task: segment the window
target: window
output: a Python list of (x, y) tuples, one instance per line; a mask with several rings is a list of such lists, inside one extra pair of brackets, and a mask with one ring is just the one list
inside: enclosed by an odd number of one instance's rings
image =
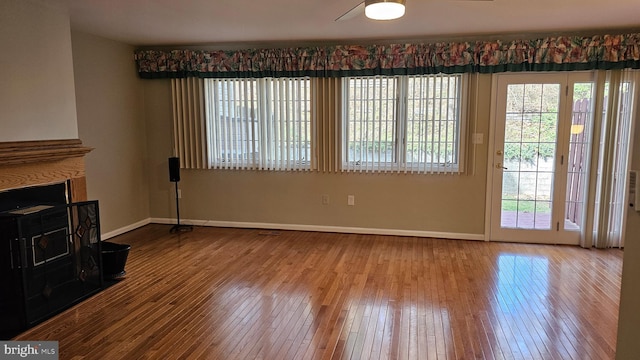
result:
[(343, 170), (352, 171), (460, 172), (462, 168), (462, 147), (461, 139), (464, 134), (461, 98), (465, 75), (441, 75), (354, 77), (346, 78), (343, 84), (344, 103), (343, 114)]
[(205, 110), (208, 133), (210, 168), (232, 169), (306, 170), (310, 169), (311, 129), (310, 80), (306, 78), (263, 78), (259, 79), (205, 79)]

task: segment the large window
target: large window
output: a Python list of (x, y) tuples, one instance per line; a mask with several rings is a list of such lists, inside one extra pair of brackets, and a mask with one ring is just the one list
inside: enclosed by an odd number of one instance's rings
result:
[[(342, 162), (341, 169), (347, 171), (385, 171), (431, 173), (457, 173), (463, 170), (464, 117), (462, 102), (465, 75), (440, 75), (411, 76), (375, 76), (342, 78), (342, 88), (342, 131), (333, 133), (343, 145), (331, 151), (340, 151)], [(312, 106), (312, 83), (309, 78), (279, 78), (237, 79), (205, 79), (205, 107), (208, 142), (208, 158), (210, 168), (230, 169), (310, 170), (315, 141), (312, 129), (313, 109), (320, 105)], [(335, 102), (328, 103), (335, 107)]]
[(306, 78), (263, 78), (259, 79), (205, 79), (205, 109), (207, 122), (210, 164), (211, 168), (238, 169), (306, 170), (310, 169), (311, 129), (310, 79)]
[(458, 172), (462, 170), (462, 137), (464, 128), (461, 101), (465, 75), (426, 75), (422, 76), (397, 76), (351, 77), (343, 80), (343, 169), (349, 171)]

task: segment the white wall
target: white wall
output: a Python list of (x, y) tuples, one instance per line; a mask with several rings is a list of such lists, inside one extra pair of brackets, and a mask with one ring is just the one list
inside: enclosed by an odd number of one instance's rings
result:
[[(425, 175), (370, 173), (339, 173), (267, 171), (182, 170), (180, 214), (183, 220), (194, 220), (198, 222), (239, 223), (248, 226), (267, 224), (274, 227), (334, 230), (338, 228), (396, 234), (400, 232), (430, 236), (470, 239), (483, 239), (485, 222), (485, 193), (487, 177), (487, 144), (472, 145), (469, 137), (467, 145), (469, 152), (467, 159), (468, 171), (460, 175)], [(152, 218), (175, 218), (175, 210), (172, 185), (168, 178), (167, 157), (172, 155), (172, 127), (171, 88), (169, 80), (144, 80), (149, 163), (150, 214)], [(490, 107), (491, 75), (482, 75), (477, 78), (472, 77), (471, 88), (479, 88), (478, 108), (470, 104), (468, 128), (488, 135)], [(347, 204), (347, 195), (355, 195), (355, 207)], [(322, 195), (329, 195), (329, 204), (323, 204)]]
[(54, 1), (49, 2), (30, 0), (0, 0), (0, 48), (2, 52), (0, 61), (0, 141), (46, 140), (55, 139), (71, 139), (78, 138), (69, 15)]

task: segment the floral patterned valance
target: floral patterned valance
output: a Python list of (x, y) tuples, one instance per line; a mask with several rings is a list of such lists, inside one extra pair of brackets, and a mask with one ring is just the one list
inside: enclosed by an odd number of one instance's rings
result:
[(235, 51), (173, 50), (169, 51), (153, 50), (139, 50), (135, 55), (140, 77), (147, 78), (211, 77), (215, 78), (234, 77), (271, 77), (294, 76), (330, 77), (369, 75), (456, 73), (472, 72), (489, 73), (511, 71), (556, 71), (631, 68), (640, 68), (640, 33), (616, 35), (601, 35), (590, 37), (554, 37), (532, 40), (502, 41), (456, 42), (450, 43), (330, 46), (322, 47), (241, 50)]

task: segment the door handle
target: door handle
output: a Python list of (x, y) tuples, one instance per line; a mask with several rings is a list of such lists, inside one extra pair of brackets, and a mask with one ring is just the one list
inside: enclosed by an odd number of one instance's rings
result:
[(502, 163), (498, 163), (494, 166), (498, 169), (501, 169), (506, 170), (509, 168), (505, 167), (504, 167)]

